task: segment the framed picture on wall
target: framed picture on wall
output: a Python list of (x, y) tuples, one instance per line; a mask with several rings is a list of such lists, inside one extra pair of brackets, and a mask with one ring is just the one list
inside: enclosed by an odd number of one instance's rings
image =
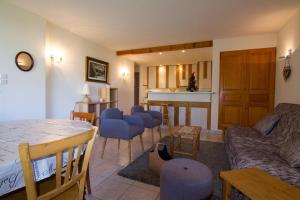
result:
[(87, 56), (86, 59), (86, 81), (93, 82), (108, 83), (108, 77), (109, 63), (93, 58)]

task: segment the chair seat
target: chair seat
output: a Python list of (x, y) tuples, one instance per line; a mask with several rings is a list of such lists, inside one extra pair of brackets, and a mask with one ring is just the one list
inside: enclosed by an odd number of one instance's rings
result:
[(130, 139), (138, 135), (143, 133), (144, 131), (143, 127), (139, 126), (131, 125), (129, 125), (129, 133)]
[(159, 125), (163, 122), (162, 121), (158, 119), (152, 118), (151, 121), (144, 121), (144, 124), (145, 128), (153, 128), (157, 126), (161, 126)]

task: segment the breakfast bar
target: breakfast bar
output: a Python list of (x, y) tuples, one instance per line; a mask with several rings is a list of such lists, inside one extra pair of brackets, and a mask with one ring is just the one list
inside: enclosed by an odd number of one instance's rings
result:
[[(149, 91), (147, 101), (149, 107), (160, 107), (165, 104), (168, 108), (168, 112), (170, 112), (170, 117), (173, 116), (173, 126), (180, 125), (192, 125), (205, 127), (210, 130), (211, 124), (211, 97), (214, 92), (206, 91), (198, 91), (194, 92), (182, 91), (175, 92), (153, 91)], [(205, 126), (202, 125), (205, 124)]]

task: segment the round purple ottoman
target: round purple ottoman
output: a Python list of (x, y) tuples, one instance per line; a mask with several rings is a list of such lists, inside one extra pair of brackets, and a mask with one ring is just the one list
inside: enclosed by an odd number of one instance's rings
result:
[(163, 164), (161, 168), (160, 175), (160, 200), (197, 200), (204, 199), (210, 197), (213, 191), (213, 183), (212, 181), (213, 177), (210, 169), (205, 165), (199, 162), (189, 159), (180, 158), (182, 159), (173, 159)]

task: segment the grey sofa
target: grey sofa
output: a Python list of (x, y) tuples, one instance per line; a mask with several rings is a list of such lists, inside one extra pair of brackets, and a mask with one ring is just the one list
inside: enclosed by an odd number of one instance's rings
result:
[[(290, 165), (286, 156), (282, 156), (282, 151), (288, 147), (294, 141), (300, 141), (300, 105), (282, 103), (275, 108), (274, 113), (280, 115), (280, 119), (268, 135), (265, 136), (255, 129), (250, 127), (232, 126), (225, 130), (225, 145), (230, 165), (232, 169), (237, 169), (255, 167), (262, 169), (270, 174), (278, 177), (282, 180), (297, 187), (300, 187), (300, 170), (299, 166), (295, 167)], [(298, 152), (299, 150), (300, 143), (292, 145), (294, 149), (296, 147)], [(299, 153), (297, 153), (296, 159), (299, 159)]]

